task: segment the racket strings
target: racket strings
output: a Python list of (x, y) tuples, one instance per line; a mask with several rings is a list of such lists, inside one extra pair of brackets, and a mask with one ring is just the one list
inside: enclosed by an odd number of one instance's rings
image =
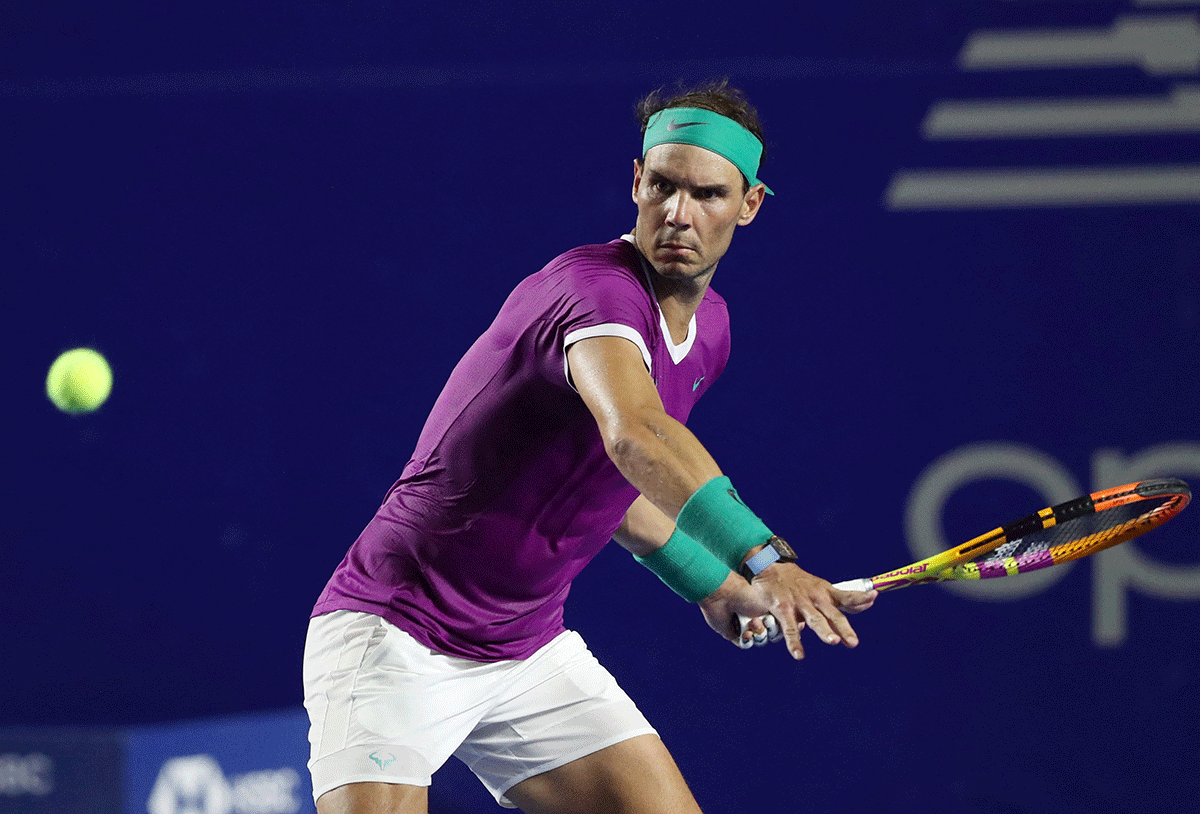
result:
[(955, 579), (976, 579), (1015, 574), (1035, 570), (1076, 559), (1136, 537), (1162, 524), (1179, 510), (1181, 498), (1175, 494), (1117, 506), (1036, 530), (1019, 539), (1007, 542), (967, 563), (953, 568)]
[(1069, 540), (1052, 549), (1055, 562), (1066, 562), (1132, 539), (1166, 522), (1181, 508), (1181, 499), (1177, 496), (1166, 496), (1107, 511), (1101, 514), (1115, 514), (1122, 509), (1127, 510), (1127, 518), (1073, 540)]

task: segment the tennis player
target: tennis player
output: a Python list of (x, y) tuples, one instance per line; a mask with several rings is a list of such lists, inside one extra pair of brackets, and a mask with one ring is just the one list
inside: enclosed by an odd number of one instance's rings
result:
[(719, 82), (669, 98), (657, 92), (642, 100), (643, 152), (632, 168), (636, 227), (622, 238), (569, 251), (517, 285), (494, 321), (455, 367), (428, 418), (410, 461), (319, 597), (311, 619), (303, 666), (314, 794), (319, 814), (425, 813), (431, 774), (453, 754), (465, 762), (503, 806), (559, 814), (699, 812), (698, 806), (656, 732), (577, 635), (564, 627), (563, 608), (572, 579), (613, 538), (686, 600), (697, 602), (708, 624), (726, 639), (738, 640), (733, 614), (753, 617), (749, 634), (763, 640), (763, 616), (773, 614), (794, 657), (804, 657), (800, 633), (807, 626), (823, 643), (856, 646), (857, 636), (843, 613), (869, 608), (876, 594), (840, 591), (795, 565), (795, 553), (754, 515), (699, 441), (684, 426), (691, 408), (723, 371), (730, 346), (728, 311), (709, 283), (737, 228), (752, 223), (770, 190), (756, 177), (764, 145), (757, 115), (740, 91)]

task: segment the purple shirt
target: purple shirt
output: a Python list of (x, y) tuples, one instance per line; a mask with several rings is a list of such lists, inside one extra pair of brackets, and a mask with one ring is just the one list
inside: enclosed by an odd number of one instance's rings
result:
[(638, 345), (669, 415), (684, 423), (693, 405), (723, 371), (730, 347), (728, 316), (723, 298), (708, 290), (681, 346), (672, 345), (640, 254), (627, 237), (601, 245), (582, 246), (562, 255), (515, 287), (492, 324), (459, 361), (431, 411), (411, 459), (374, 516), (347, 553), (318, 600), (313, 616), (343, 608), (378, 614), (435, 651), (478, 661), (526, 658), (563, 631), (563, 608), (572, 580), (611, 537), (638, 494), (606, 455), (596, 422), (569, 381), (565, 350), (576, 341), (594, 336), (623, 336)]

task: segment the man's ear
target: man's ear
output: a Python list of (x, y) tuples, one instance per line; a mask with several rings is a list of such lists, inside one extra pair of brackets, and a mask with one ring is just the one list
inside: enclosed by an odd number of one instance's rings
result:
[(748, 190), (744, 197), (741, 213), (737, 222), (740, 227), (748, 224), (753, 221), (758, 212), (765, 197), (765, 185), (759, 184)]

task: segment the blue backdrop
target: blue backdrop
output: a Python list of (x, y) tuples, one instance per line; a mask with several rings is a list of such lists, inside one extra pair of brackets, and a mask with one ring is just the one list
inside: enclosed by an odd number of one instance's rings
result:
[[(454, 1), (414, 9), (378, 0), (352, 3), (65, 6), (19, 3), (0, 48), (6, 118), (3, 362), (9, 405), (0, 636), (7, 686), (0, 725), (132, 726), (297, 706), (306, 616), (319, 590), (402, 467), (444, 378), (518, 281), (567, 248), (618, 237), (635, 219), (629, 189), (639, 141), (632, 103), (653, 86), (728, 75), (760, 106), (769, 145), (761, 176), (778, 193), (736, 239), (713, 284), (729, 302), (735, 341), (728, 371), (694, 412), (692, 426), (758, 513), (799, 548), (806, 568), (834, 580), (873, 574), (1076, 493), (1160, 473), (1200, 480), (1196, 344), (1200, 334), (1200, 68), (1197, 2), (863, 2), (734, 9), (726, 3), (523, 2), (518, 9)], [(855, 622), (863, 643), (856, 652), (817, 647), (798, 665), (780, 647), (741, 654), (614, 545), (576, 581), (567, 616), (659, 727), (707, 811), (867, 805), (954, 812), (1155, 811), (1200, 794), (1192, 726), (1200, 681), (1198, 517), (1186, 514), (1165, 531), (1099, 558), (983, 593), (924, 588), (886, 596)], [(82, 344), (101, 349), (116, 372), (112, 399), (94, 416), (56, 413), (41, 387), (56, 354)]]

